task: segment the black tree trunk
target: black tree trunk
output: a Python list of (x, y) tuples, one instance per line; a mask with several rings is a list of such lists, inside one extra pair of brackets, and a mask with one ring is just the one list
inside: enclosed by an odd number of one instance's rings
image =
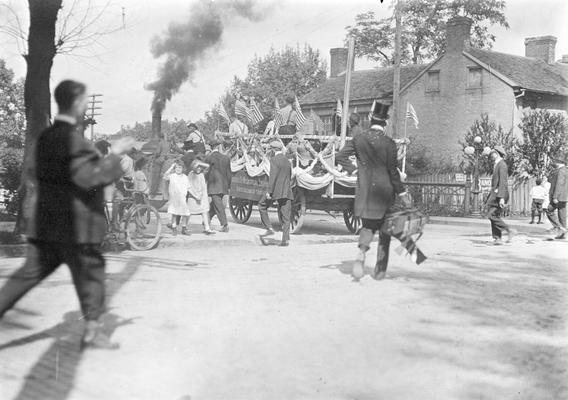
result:
[(24, 92), (25, 109), (27, 122), (24, 159), (20, 192), (20, 206), (15, 231), (20, 234), (25, 231), (35, 199), (34, 152), (34, 145), (39, 134), (49, 126), (51, 114), (50, 99), (50, 74), (56, 52), (55, 37), (57, 16), (62, 4), (62, 0), (28, 0), (30, 15), (30, 22), (28, 38), (28, 54), (24, 56), (27, 64), (27, 69)]

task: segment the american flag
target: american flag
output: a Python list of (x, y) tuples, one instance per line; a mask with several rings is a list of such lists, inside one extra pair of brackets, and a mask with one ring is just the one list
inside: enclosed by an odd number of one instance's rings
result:
[(297, 115), (296, 122), (296, 126), (298, 130), (305, 123), (306, 119), (306, 118), (302, 112), (300, 104), (296, 95), (295, 100), (295, 102), (294, 107), (296, 111)]
[(253, 125), (256, 125), (260, 123), (264, 118), (254, 99), (251, 99), (250, 105), (251, 103), (252, 121)]
[(224, 119), (226, 120), (229, 125), (231, 122), (227, 112), (223, 104), (224, 103), (220, 103), (217, 109), (218, 114)]
[(419, 121), (415, 110), (411, 103), (407, 102), (406, 117), (406, 118), (410, 118), (413, 120), (415, 128), (418, 129)]
[(342, 117), (343, 111), (342, 104), (340, 100), (338, 99), (337, 98), (336, 114), (338, 117)]
[(240, 116), (247, 120), (248, 121), (252, 121), (252, 113), (250, 109), (249, 109), (244, 101), (240, 99), (238, 99), (235, 104), (235, 115)]

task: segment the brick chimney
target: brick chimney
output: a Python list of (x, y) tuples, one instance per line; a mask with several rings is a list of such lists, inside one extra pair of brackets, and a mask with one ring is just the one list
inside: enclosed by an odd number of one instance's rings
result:
[(159, 138), (161, 134), (161, 125), (162, 119), (161, 112), (157, 111), (154, 111), (152, 115), (152, 138)]
[(446, 24), (446, 53), (457, 52), (462, 52), (469, 45), (470, 39), (470, 33), (472, 22), (470, 18), (459, 16), (457, 16), (450, 19)]
[(525, 38), (525, 56), (540, 59), (544, 61), (549, 64), (555, 63), (555, 47), (557, 40), (557, 38), (553, 36), (542, 36), (540, 37)]
[(347, 68), (348, 58), (348, 48), (331, 48), (330, 51), (330, 77), (336, 77), (342, 73), (346, 72)]

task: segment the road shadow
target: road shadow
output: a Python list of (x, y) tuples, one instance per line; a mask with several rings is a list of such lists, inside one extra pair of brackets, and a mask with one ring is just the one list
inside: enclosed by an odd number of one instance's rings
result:
[[(476, 381), (463, 387), (457, 399), (486, 399), (503, 398), (551, 400), (568, 398), (568, 350), (559, 341), (566, 329), (566, 316), (568, 272), (565, 261), (548, 257), (544, 249), (540, 254), (529, 257), (510, 250), (504, 255), (499, 247), (484, 254), (460, 254), (447, 251), (433, 258), (438, 264), (436, 268), (408, 271), (406, 275), (421, 297), (431, 299), (446, 311), (436, 315), (428, 315), (411, 326), (404, 334), (411, 345), (404, 354), (423, 362), (435, 359), (452, 367), (457, 375), (464, 374), (475, 377)], [(510, 387), (508, 382), (524, 381), (523, 387)], [(469, 331), (463, 334), (464, 320)], [(461, 341), (472, 336), (477, 338), (466, 342)]]
[[(72, 311), (64, 314), (62, 322), (50, 328), (0, 345), (0, 351), (10, 348), (21, 346), (42, 340), (53, 340), (53, 342), (32, 367), (26, 376), (22, 388), (13, 400), (45, 399), (54, 400), (66, 400), (73, 389), (76, 374), (83, 354), (80, 348), (80, 343), (84, 327), (81, 311)], [(144, 260), (140, 258), (132, 258), (125, 265), (122, 270), (116, 273), (106, 274), (106, 305), (111, 304), (111, 300), (127, 281), (131, 280)], [(110, 336), (120, 327), (131, 324), (137, 318), (123, 318), (109, 311), (101, 318), (102, 330)]]

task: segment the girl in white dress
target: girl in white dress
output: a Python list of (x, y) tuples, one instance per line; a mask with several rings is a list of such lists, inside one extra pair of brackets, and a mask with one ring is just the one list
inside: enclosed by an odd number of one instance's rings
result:
[[(194, 160), (191, 165), (191, 170), (188, 175), (189, 185), (189, 196), (187, 202), (190, 215), (201, 214), (204, 228), (204, 233), (209, 235), (216, 233), (210, 228), (209, 217), (209, 202), (207, 190), (207, 185), (204, 174), (205, 163), (199, 160)], [(185, 231), (189, 233), (189, 216), (186, 223)]]
[(169, 181), (169, 202), (167, 211), (171, 216), (171, 223), (173, 234), (177, 236), (177, 228), (181, 218), (182, 217), (186, 218), (190, 215), (188, 205), (186, 200), (190, 185), (189, 183), (188, 176), (183, 173), (183, 166), (180, 162), (176, 162), (164, 173), (164, 180)]

